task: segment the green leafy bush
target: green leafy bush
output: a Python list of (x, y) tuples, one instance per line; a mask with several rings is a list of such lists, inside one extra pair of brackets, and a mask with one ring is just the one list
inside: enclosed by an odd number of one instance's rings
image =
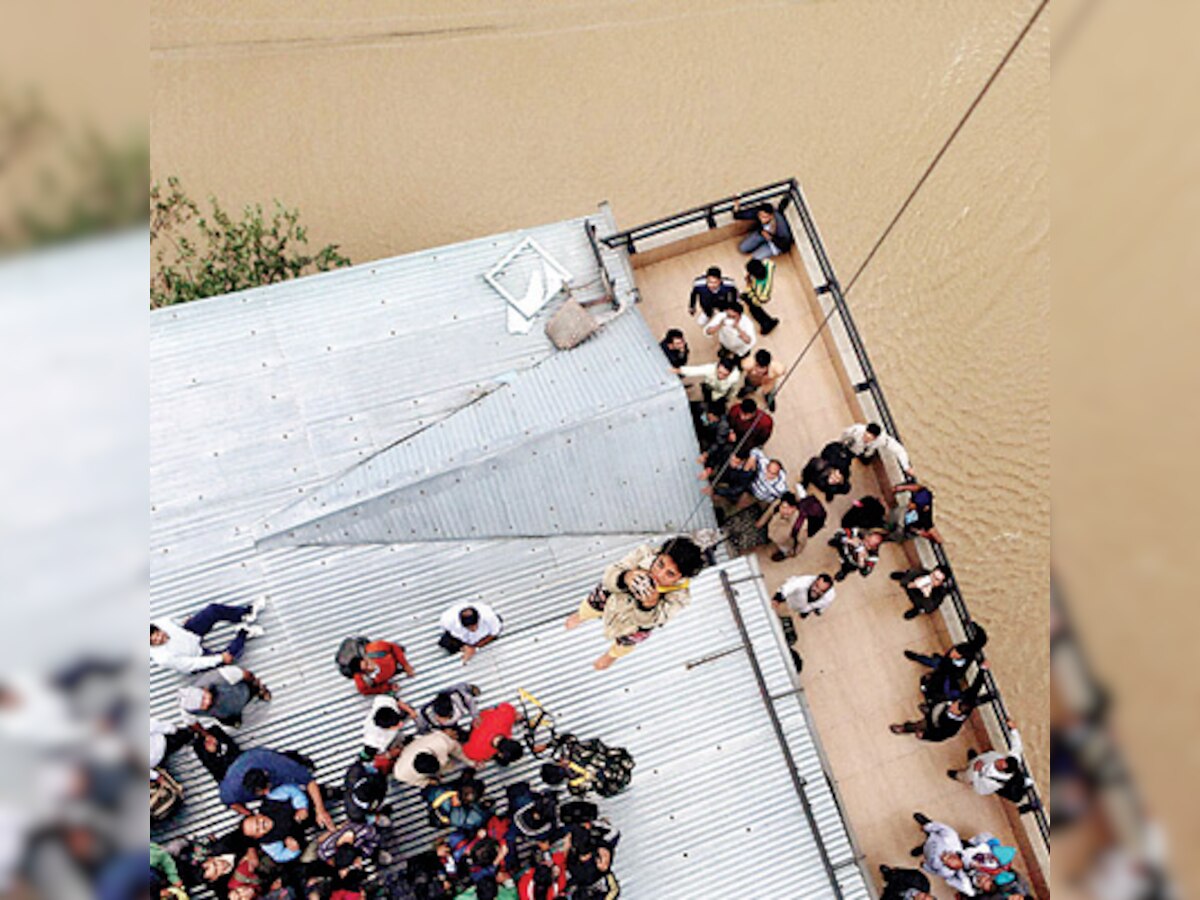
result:
[(150, 190), (150, 237), (153, 259), (150, 295), (153, 309), (294, 278), (315, 271), (324, 271), (350, 265), (350, 260), (338, 252), (338, 244), (327, 245), (314, 253), (308, 252), (307, 231), (299, 222), (299, 210), (287, 208), (277, 201), (269, 217), (261, 205), (247, 206), (237, 219), (221, 207), (215, 198), (210, 198), (211, 211), (207, 213), (183, 191), (178, 177), (169, 177), (165, 187), (156, 182)]

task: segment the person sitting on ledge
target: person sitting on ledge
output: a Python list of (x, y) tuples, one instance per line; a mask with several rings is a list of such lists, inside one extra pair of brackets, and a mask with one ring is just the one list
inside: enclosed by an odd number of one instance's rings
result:
[(967, 761), (964, 768), (947, 770), (948, 777), (968, 785), (980, 796), (997, 795), (1019, 806), (1019, 813), (1033, 812), (1033, 804), (1021, 804), (1032, 782), (1022, 772), (1021, 763), (1023, 744), (1019, 733), (1010, 717), (1007, 722), (1011, 738), (1011, 747), (1006, 753), (993, 750), (980, 754), (972, 748), (967, 753)]
[(956, 736), (976, 707), (995, 698), (989, 694), (980, 696), (984, 684), (986, 663), (982, 663), (974, 682), (957, 699), (923, 703), (925, 714), (924, 719), (889, 725), (892, 734), (915, 734), (918, 739), (928, 742), (942, 742)]
[(893, 508), (891, 525), (893, 530), (890, 540), (901, 542), (922, 537), (936, 544), (941, 544), (943, 540), (933, 521), (933, 494), (930, 489), (916, 482), (904, 482), (893, 487), (892, 491), (897, 497), (904, 492), (909, 495), (905, 505), (898, 504)]
[(901, 471), (909, 481), (913, 479), (913, 472), (907, 451), (897, 439), (885, 433), (878, 423), (863, 424), (857, 423), (850, 426), (843, 432), (841, 440), (851, 452), (855, 458), (865, 463), (869, 463), (879, 456), (881, 451), (885, 451), (893, 457)]
[(744, 253), (752, 254), (755, 259), (763, 260), (786, 253), (792, 246), (793, 238), (790, 228), (784, 216), (770, 203), (762, 203), (751, 209), (742, 210), (740, 197), (734, 199), (732, 210), (735, 220), (753, 221), (753, 230), (739, 243), (739, 250)]
[(935, 703), (948, 699), (960, 697), (965, 689), (964, 682), (968, 668), (974, 662), (983, 663), (981, 654), (988, 641), (987, 631), (978, 623), (973, 621), (968, 627), (968, 639), (954, 645), (944, 654), (925, 655), (909, 650), (904, 651), (904, 657), (932, 669), (921, 677), (920, 688), (927, 703)]
[(942, 567), (936, 566), (930, 570), (919, 567), (891, 573), (891, 578), (899, 582), (904, 588), (912, 606), (902, 614), (905, 619), (912, 619), (923, 613), (928, 615), (937, 610), (950, 592), (950, 579)]

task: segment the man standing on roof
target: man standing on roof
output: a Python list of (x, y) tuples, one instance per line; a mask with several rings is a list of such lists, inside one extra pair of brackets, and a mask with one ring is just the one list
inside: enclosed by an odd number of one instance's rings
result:
[(444, 612), (438, 623), (443, 631), (438, 643), (448, 653), (461, 652), (464, 664), (472, 658), (477, 651), (499, 637), (503, 629), (503, 621), (489, 605), (479, 602), (462, 602), (454, 605)]
[(617, 659), (630, 653), (656, 629), (664, 625), (689, 603), (689, 580), (703, 568), (703, 553), (692, 540), (681, 536), (670, 540), (656, 551), (649, 545), (640, 546), (620, 561), (605, 569), (601, 582), (566, 620), (565, 628), (572, 629), (589, 620), (603, 619), (605, 636), (612, 642), (608, 650), (594, 662), (594, 669), (608, 669)]
[(471, 725), (476, 715), (476, 699), (482, 690), (476, 685), (465, 682), (459, 682), (438, 693), (433, 700), (421, 707), (417, 719), (417, 730), (421, 735), (436, 729), (446, 731), (461, 742), (469, 736)]

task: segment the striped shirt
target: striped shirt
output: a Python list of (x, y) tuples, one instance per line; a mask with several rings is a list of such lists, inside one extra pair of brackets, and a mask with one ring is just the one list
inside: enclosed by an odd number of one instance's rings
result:
[(778, 475), (772, 479), (768, 471), (768, 467), (771, 461), (760, 448), (754, 448), (749, 454), (756, 464), (756, 476), (750, 487), (750, 491), (756, 499), (765, 502), (772, 502), (780, 498), (788, 489), (786, 472), (781, 465)]

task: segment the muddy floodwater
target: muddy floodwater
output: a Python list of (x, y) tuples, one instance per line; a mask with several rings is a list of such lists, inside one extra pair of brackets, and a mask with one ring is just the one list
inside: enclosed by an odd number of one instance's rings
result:
[[(156, 0), (151, 23), (153, 176), (178, 175), (195, 195), (213, 194), (229, 207), (276, 198), (301, 209), (314, 242), (336, 242), (357, 262), (584, 213), (609, 199), (621, 225), (630, 225), (748, 187), (791, 176), (799, 177), (844, 287), (876, 249), (847, 294), (919, 476), (937, 492), (939, 523), (969, 605), (993, 636), (990, 657), (1043, 787), (1047, 782), (1049, 503), (1049, 20), (1039, 17), (915, 194), (914, 190), (1031, 17), (1037, 2), (931, 0), (771, 2), (466, 2), (274, 2)], [(910, 205), (888, 233), (888, 224), (911, 196)]]

